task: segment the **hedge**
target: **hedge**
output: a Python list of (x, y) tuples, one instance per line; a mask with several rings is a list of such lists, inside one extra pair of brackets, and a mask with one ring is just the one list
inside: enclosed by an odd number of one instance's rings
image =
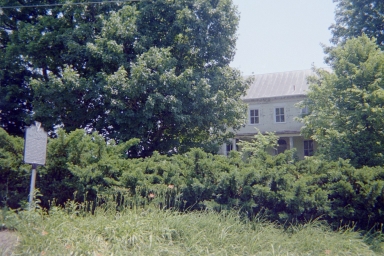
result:
[[(257, 135), (254, 142), (244, 142), (242, 152), (232, 152), (228, 157), (207, 153), (200, 149), (193, 149), (186, 154), (167, 156), (155, 153), (149, 158), (127, 159), (129, 148), (137, 143), (136, 139), (118, 145), (112, 141), (105, 142), (104, 138), (96, 133), (87, 134), (82, 130), (77, 130), (68, 134), (60, 130), (56, 139), (49, 139), (46, 165), (38, 167), (38, 174), (36, 185), (42, 195), (40, 199), (43, 207), (49, 207), (49, 202), (53, 200), (62, 205), (69, 199), (92, 201), (101, 204), (104, 196), (112, 196), (118, 204), (135, 207), (153, 204), (163, 208), (172, 208), (180, 211), (210, 209), (220, 211), (228, 209), (236, 209), (249, 218), (262, 214), (265, 218), (282, 223), (301, 222), (316, 218), (321, 218), (334, 225), (352, 224), (361, 229), (368, 229), (384, 221), (384, 171), (382, 167), (365, 167), (358, 169), (351, 166), (348, 160), (325, 161), (318, 157), (310, 157), (299, 161), (291, 149), (274, 157), (266, 153), (267, 147), (272, 146), (276, 138), (272, 135)], [(30, 173), (30, 166), (22, 164), (22, 155), (23, 139), (10, 136), (0, 128), (0, 194), (2, 207), (18, 208), (23, 207), (28, 197)]]

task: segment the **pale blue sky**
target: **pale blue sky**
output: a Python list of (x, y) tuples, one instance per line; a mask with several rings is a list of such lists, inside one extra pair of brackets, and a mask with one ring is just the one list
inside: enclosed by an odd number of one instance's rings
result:
[(334, 15), (335, 5), (332, 0), (233, 0), (234, 4), (237, 5), (241, 16), (238, 32), (237, 49), (236, 54), (231, 66), (237, 68), (242, 71), (243, 75), (257, 74), (307, 69), (311, 68), (312, 62), (318, 67), (327, 67), (324, 63), (324, 54), (320, 42), (330, 46), (331, 33), (328, 28), (334, 21)]

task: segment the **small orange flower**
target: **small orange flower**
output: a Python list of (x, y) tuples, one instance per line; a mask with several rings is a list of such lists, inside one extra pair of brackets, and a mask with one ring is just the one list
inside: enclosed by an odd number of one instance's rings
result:
[(152, 193), (149, 193), (148, 197), (150, 198), (154, 198), (155, 196), (155, 194), (151, 192)]
[(48, 234), (48, 232), (43, 230), (41, 234), (43, 235), (41, 236), (44, 236)]

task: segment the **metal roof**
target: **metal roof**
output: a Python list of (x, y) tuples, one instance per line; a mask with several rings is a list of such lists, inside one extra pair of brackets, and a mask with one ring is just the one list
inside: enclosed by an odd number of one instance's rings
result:
[(253, 75), (254, 81), (250, 86), (247, 91), (246, 95), (242, 98), (243, 100), (252, 99), (262, 98), (277, 97), (290, 96), (301, 95), (305, 95), (309, 85), (307, 82), (307, 77), (316, 74), (310, 69), (306, 70), (291, 71), (275, 73), (261, 74)]

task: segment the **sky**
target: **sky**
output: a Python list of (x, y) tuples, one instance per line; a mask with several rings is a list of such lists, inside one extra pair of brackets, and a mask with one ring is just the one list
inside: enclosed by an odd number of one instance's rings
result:
[(328, 67), (324, 62), (324, 56), (323, 49), (320, 44), (330, 45), (331, 32), (328, 28), (334, 21), (335, 3), (331, 0), (233, 0), (233, 3), (238, 6), (240, 14), (240, 21), (238, 30), (237, 49), (234, 59), (230, 66), (239, 69), (243, 75), (259, 74), (297, 70), (310, 69), (313, 63), (316, 67)]

